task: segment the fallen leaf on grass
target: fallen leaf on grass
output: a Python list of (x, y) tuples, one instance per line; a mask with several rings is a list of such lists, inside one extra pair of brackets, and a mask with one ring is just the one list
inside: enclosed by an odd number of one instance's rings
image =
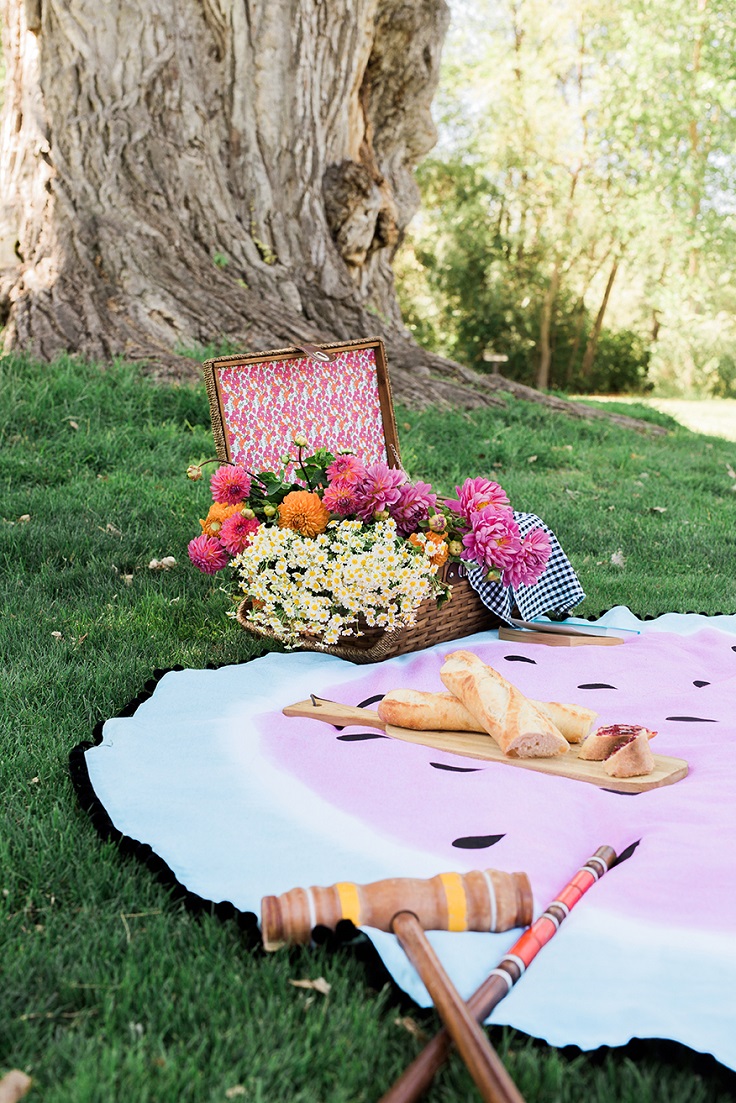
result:
[(23, 514), (25, 515), (21, 515), (18, 519), (18, 523), (29, 523), (31, 519), (30, 515), (28, 514)]
[(63, 639), (63, 634), (59, 631), (51, 631), (51, 636), (56, 639), (59, 640)]
[(150, 570), (170, 570), (178, 564), (174, 556), (165, 556), (160, 560), (153, 558), (148, 565)]
[(736, 472), (730, 464), (726, 462), (726, 468), (729, 475), (732, 479), (736, 479)]
[(527, 458), (527, 462), (531, 464), (537, 461), (538, 457), (537, 455), (532, 455)]
[(238, 1084), (226, 1089), (225, 1094), (226, 1098), (230, 1099), (246, 1095), (246, 1090), (244, 1086), (240, 1084)]
[(622, 551), (618, 550), (611, 555), (610, 559), (610, 563), (615, 566), (622, 568), (624, 567), (626, 561)]
[(100, 530), (112, 535), (118, 536), (122, 536), (122, 531), (113, 524), (109, 522), (105, 526), (104, 530), (100, 528)]
[(394, 1025), (401, 1027), (421, 1042), (425, 1043), (430, 1039), (425, 1031), (409, 1016), (397, 1017), (394, 1021)]
[(16, 1103), (30, 1090), (32, 1083), (32, 1079), (20, 1070), (13, 1069), (0, 1079), (0, 1103)]
[(299, 988), (312, 990), (316, 991), (325, 996), (329, 994), (331, 990), (331, 986), (323, 977), (319, 977), (313, 980), (309, 979), (304, 979), (296, 980), (290, 979), (289, 983), (293, 986)]
[(663, 513), (667, 511), (667, 507), (652, 506), (650, 508), (650, 512), (659, 513)]
[(79, 429), (79, 425), (76, 421), (71, 419), (67, 419), (70, 427), (71, 428), (75, 431)]

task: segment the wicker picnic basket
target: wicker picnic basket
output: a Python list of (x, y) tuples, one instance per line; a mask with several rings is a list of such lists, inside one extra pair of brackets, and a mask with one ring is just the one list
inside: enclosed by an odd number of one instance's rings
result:
[[(419, 608), (415, 625), (390, 632), (380, 628), (365, 628), (363, 635), (345, 637), (336, 644), (328, 645), (321, 642), (318, 637), (305, 637), (297, 649), (323, 652), (357, 663), (366, 664), (382, 661), (399, 655), (424, 649), (439, 643), (497, 627), (502, 621), (485, 606), (465, 575), (462, 564), (448, 562), (443, 569), (442, 580), (451, 585), (451, 597), (439, 610), (433, 597), (425, 600)], [(248, 601), (244, 600), (237, 609), (237, 621), (252, 634), (265, 638), (273, 638), (268, 631), (252, 625), (247, 619)]]

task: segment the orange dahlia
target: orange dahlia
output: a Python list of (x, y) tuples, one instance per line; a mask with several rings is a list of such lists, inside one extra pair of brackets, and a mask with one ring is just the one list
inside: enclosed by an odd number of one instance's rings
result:
[(293, 491), (286, 495), (278, 509), (279, 517), (279, 526), (291, 529), (305, 536), (312, 537), (324, 532), (330, 519), (330, 514), (323, 504), (318, 494), (307, 491)]
[(448, 557), (448, 546), (443, 534), (431, 531), (427, 533), (427, 540), (433, 544), (435, 548), (431, 556), (432, 561), (438, 566), (442, 566), (446, 561)]
[[(429, 557), (436, 566), (442, 566), (446, 561), (448, 557), (448, 546), (444, 538), (443, 534), (430, 531), (423, 534), (426, 538), (426, 547), (429, 548)], [(409, 542), (418, 547), (423, 547), (422, 541), (416, 532), (409, 536)]]
[(200, 524), (205, 535), (217, 537), (224, 521), (226, 520), (236, 512), (242, 509), (242, 503), (231, 505), (216, 502), (210, 507), (206, 519), (200, 519)]

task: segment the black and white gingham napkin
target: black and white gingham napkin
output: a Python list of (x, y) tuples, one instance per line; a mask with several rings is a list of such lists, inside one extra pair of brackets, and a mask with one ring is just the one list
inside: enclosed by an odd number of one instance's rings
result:
[(555, 535), (539, 517), (533, 514), (513, 512), (523, 538), (533, 528), (540, 526), (550, 535), (551, 555), (544, 573), (535, 585), (529, 586), (521, 585), (517, 588), (505, 587), (498, 583), (484, 581), (486, 569), (465, 564), (468, 579), (485, 605), (501, 619), (509, 623), (515, 606), (521, 619), (530, 620), (539, 615), (547, 613), (561, 614), (568, 613), (585, 598), (585, 594), (571, 564), (562, 549)]

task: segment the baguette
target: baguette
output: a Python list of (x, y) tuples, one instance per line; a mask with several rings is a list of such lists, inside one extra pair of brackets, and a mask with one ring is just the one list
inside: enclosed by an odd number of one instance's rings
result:
[(460, 651), (448, 654), (439, 675), (447, 689), (458, 697), (483, 728), (498, 744), (504, 754), (510, 757), (550, 757), (567, 752), (569, 745), (556, 726), (539, 712), (515, 687), (471, 652)]
[[(388, 692), (377, 706), (378, 715), (386, 723), (409, 730), (477, 732), (485, 730), (481, 724), (458, 698), (453, 693), (434, 693), (409, 689), (399, 689)], [(541, 702), (529, 698), (531, 704), (554, 724), (569, 743), (580, 743), (587, 735), (597, 714), (592, 710), (580, 706), (555, 702)]]

